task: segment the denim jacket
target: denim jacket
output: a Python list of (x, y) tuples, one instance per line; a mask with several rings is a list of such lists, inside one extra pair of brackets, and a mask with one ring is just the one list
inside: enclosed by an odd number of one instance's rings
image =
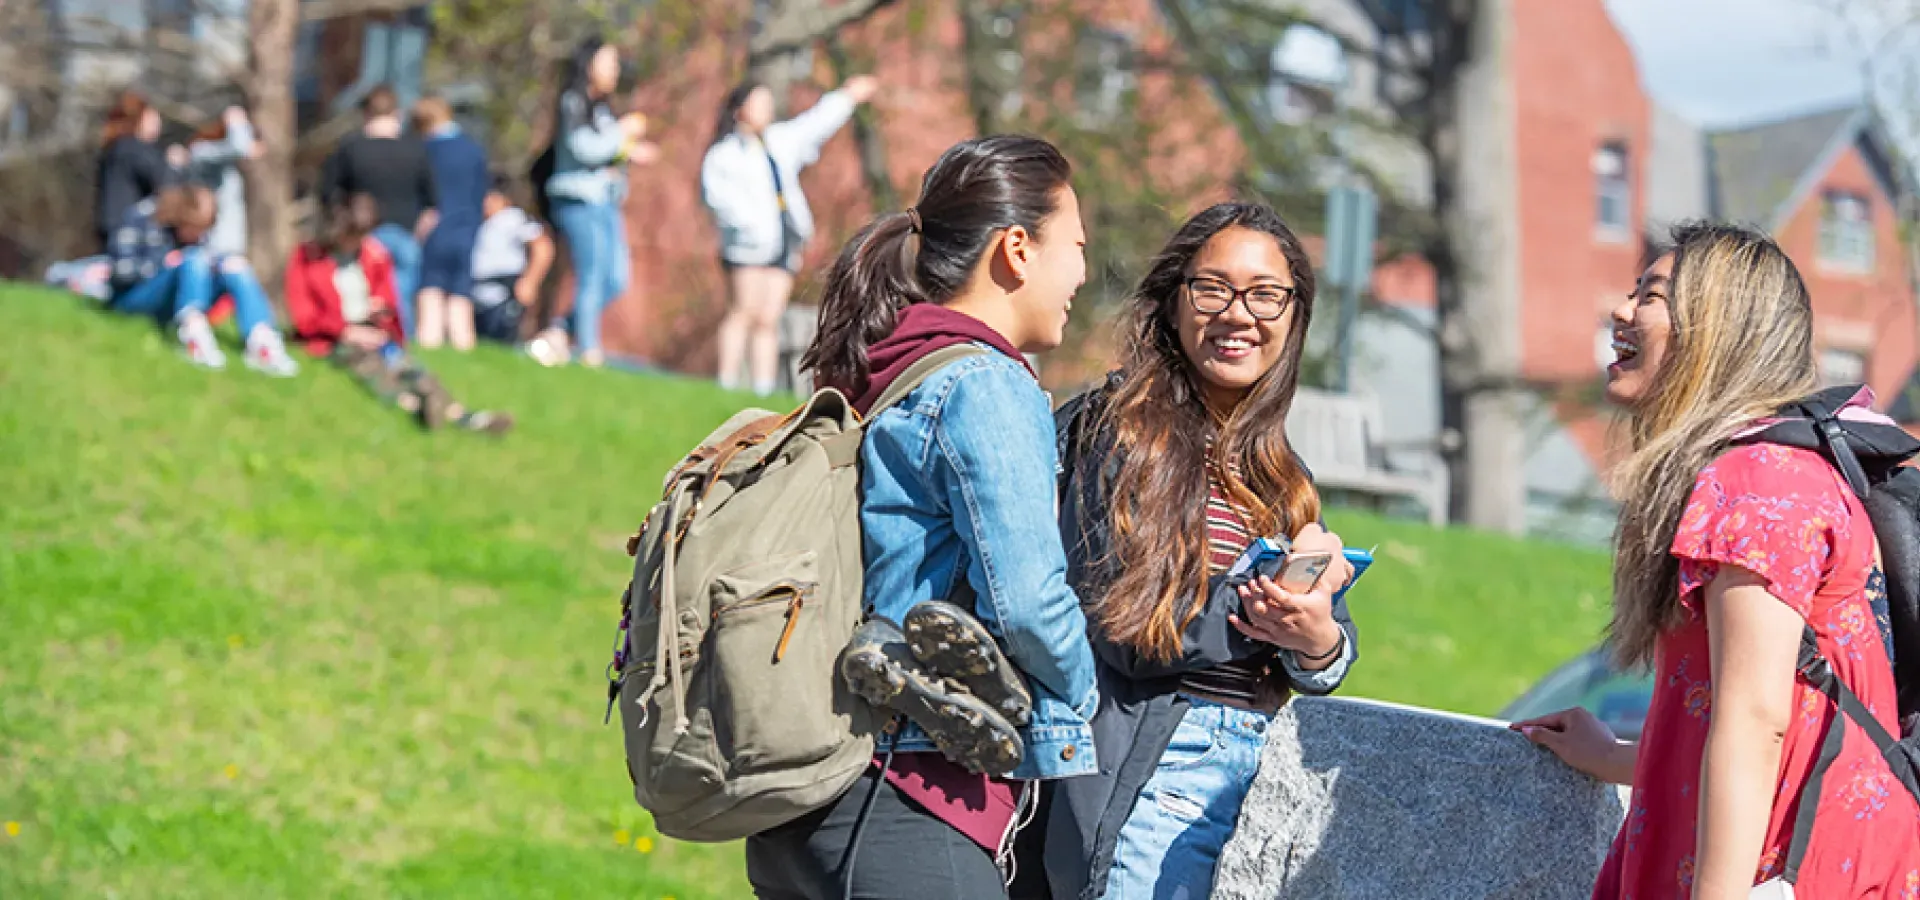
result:
[[(897, 405), (882, 412), (869, 423), (862, 449), (862, 521), (866, 564), (865, 601), (870, 611), (897, 622), (918, 602), (950, 597), (961, 576), (975, 589), (975, 612), (1028, 680), (1035, 699), (1031, 722), (1021, 730), (1027, 751), (1013, 778), (1054, 779), (1097, 771), (1090, 720), (1098, 704), (1095, 664), (1080, 603), (1066, 582), (1067, 563), (1055, 518), (1054, 484), (1059, 470), (1048, 398), (1022, 364), (995, 351), (962, 359), (941, 368)], [(916, 727), (907, 727), (897, 744), (900, 751), (934, 751), (936, 745)]]

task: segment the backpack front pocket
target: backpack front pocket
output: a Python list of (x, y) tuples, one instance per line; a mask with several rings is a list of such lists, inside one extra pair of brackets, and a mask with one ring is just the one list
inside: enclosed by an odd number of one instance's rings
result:
[(715, 577), (712, 587), (713, 621), (711, 626), (715, 736), (734, 776), (764, 769), (808, 764), (825, 758), (844, 742), (851, 724), (834, 710), (836, 661), (847, 635), (832, 635), (815, 601), (818, 587), (817, 560), (811, 552), (758, 562)]

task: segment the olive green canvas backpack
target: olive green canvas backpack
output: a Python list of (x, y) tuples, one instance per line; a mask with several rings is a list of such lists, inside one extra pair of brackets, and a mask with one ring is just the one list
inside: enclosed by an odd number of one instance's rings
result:
[[(884, 719), (849, 690), (839, 675), (839, 657), (863, 616), (863, 551), (860, 524), (860, 447), (866, 423), (842, 394), (824, 388), (786, 417), (754, 408), (731, 417), (668, 474), (662, 497), (628, 545), (636, 565), (625, 593), (608, 699), (620, 707), (629, 772), (639, 804), (649, 810), (661, 834), (687, 841), (731, 841), (772, 828), (833, 802), (867, 769)], [(920, 360), (890, 386), (869, 415), (896, 404), (938, 368), (981, 350), (971, 344), (944, 348)]]

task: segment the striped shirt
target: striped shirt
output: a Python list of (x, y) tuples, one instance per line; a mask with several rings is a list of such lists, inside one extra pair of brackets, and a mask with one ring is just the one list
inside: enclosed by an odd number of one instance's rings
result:
[[(1233, 503), (1211, 464), (1208, 468), (1208, 495), (1206, 520), (1209, 575), (1217, 575), (1229, 569), (1252, 542), (1254, 538), (1243, 511)], [(1181, 683), (1183, 690), (1237, 705), (1257, 707), (1260, 685), (1266, 678), (1273, 654), (1269, 651), (1257, 656), (1187, 673)]]

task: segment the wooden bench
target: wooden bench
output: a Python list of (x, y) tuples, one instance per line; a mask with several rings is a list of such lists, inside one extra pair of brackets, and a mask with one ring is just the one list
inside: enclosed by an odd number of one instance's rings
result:
[(1363, 395), (1344, 395), (1303, 387), (1297, 391), (1287, 423), (1288, 436), (1293, 448), (1311, 470), (1316, 485), (1323, 490), (1335, 489), (1378, 498), (1403, 497), (1417, 501), (1426, 511), (1428, 522), (1437, 526), (1447, 523), (1447, 486), (1444, 470), (1432, 474), (1394, 471), (1387, 466), (1381, 441), (1381, 411), (1375, 398)]

